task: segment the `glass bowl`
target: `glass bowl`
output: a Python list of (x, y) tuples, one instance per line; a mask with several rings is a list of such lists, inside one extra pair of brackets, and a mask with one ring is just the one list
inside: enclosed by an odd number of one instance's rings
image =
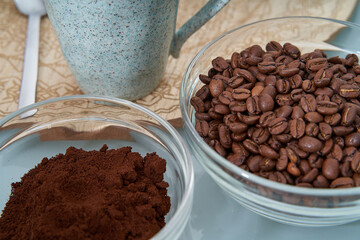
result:
[(258, 44), (264, 48), (267, 43), (274, 40), (282, 44), (289, 42), (298, 47), (302, 53), (310, 52), (316, 49), (323, 49), (329, 57), (334, 56), (344, 57), (349, 53), (359, 54), (360, 26), (347, 22), (328, 19), (309, 17), (288, 17), (265, 20), (239, 27), (224, 34), (208, 44), (197, 54), (188, 67), (182, 80), (180, 92), (180, 105), (184, 123), (184, 130), (195, 159), (199, 161), (204, 168), (221, 188), (242, 205), (255, 212), (276, 221), (294, 225), (315, 226), (337, 225), (355, 221), (360, 219), (360, 187), (345, 189), (311, 189), (278, 183), (255, 175), (236, 166), (222, 157), (206, 144), (196, 131), (194, 126), (195, 122), (194, 109), (190, 103), (190, 99), (203, 84), (199, 80), (199, 74), (206, 74), (211, 67), (211, 60), (219, 56), (229, 60), (234, 51), (239, 52), (254, 44)]
[[(57, 98), (37, 103), (17, 111), (0, 120), (0, 209), (3, 210), (11, 192), (11, 182), (18, 182), (23, 175), (38, 164), (45, 157), (50, 157), (64, 152), (68, 147), (72, 146), (86, 150), (98, 150), (106, 143), (110, 149), (116, 149), (125, 146), (131, 146), (133, 151), (139, 152), (143, 157), (148, 153), (155, 152), (167, 161), (167, 165), (164, 179), (169, 183), (168, 194), (171, 199), (171, 210), (166, 216), (166, 226), (156, 234), (152, 239), (176, 239), (183, 231), (188, 221), (191, 212), (193, 197), (194, 179), (193, 166), (187, 149), (180, 135), (169, 123), (151, 111), (131, 102), (115, 98), (88, 96), (83, 95)], [(24, 113), (30, 113), (28, 117), (24, 118)]]

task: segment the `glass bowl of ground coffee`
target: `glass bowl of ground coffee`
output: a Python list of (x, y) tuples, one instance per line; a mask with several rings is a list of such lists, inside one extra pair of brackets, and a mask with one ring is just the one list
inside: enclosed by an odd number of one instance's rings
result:
[(239, 27), (217, 38), (202, 49), (195, 57), (186, 71), (182, 81), (180, 93), (180, 103), (186, 136), (195, 157), (216, 182), (221, 187), (242, 205), (259, 214), (274, 220), (292, 225), (315, 226), (336, 225), (359, 220), (360, 216), (360, 119), (359, 115), (360, 69), (358, 62), (360, 27), (355, 24), (335, 20), (309, 17), (289, 17), (265, 20)]
[(90, 239), (176, 239), (183, 231), (189, 218), (192, 206), (194, 177), (189, 154), (181, 137), (169, 123), (150, 111), (129, 101), (113, 98), (89, 96), (70, 96), (40, 102), (15, 112), (0, 120), (0, 208), (2, 212), (0, 219), (0, 239), (28, 239), (29, 235), (35, 238)]

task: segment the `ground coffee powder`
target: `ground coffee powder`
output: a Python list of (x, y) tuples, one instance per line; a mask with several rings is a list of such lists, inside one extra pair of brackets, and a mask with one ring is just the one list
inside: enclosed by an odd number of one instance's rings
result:
[(163, 181), (163, 174), (166, 169), (166, 161), (154, 153), (148, 154), (143, 158), (138, 152), (131, 152), (131, 147), (125, 147), (115, 150), (104, 145), (99, 151), (86, 151), (72, 147), (68, 148), (65, 154), (60, 154), (50, 159), (44, 158), (41, 163), (22, 177), (21, 182), (13, 183), (11, 195), (3, 211), (0, 221), (0, 239), (149, 239), (165, 225), (164, 217), (170, 209), (170, 199), (167, 194), (168, 183)]

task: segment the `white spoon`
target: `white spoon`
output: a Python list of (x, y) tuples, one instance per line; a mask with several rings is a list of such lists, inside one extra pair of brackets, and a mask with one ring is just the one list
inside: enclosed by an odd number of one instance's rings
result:
[[(19, 96), (19, 100), (18, 109), (22, 108), (35, 102), (36, 87), (38, 68), (39, 35), (40, 27), (40, 22), (41, 16), (46, 15), (46, 10), (44, 4), (42, 0), (14, 0), (15, 4), (20, 12), (24, 14), (29, 16), (28, 20), (27, 31), (27, 35), (26, 42), (24, 59), (23, 72)], [(37, 111), (35, 109), (30, 111), (26, 112), (21, 115), (21, 119), (32, 115)]]

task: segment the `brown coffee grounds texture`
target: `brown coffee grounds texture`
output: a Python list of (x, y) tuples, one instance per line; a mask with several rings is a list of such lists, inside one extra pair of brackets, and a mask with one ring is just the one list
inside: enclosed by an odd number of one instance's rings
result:
[(45, 157), (41, 163), (24, 175), (20, 182), (13, 183), (11, 195), (4, 209), (0, 219), (0, 240), (18, 239), (149, 239), (159, 231), (165, 224), (165, 215), (170, 211), (170, 199), (167, 194), (168, 183), (163, 181), (163, 175), (166, 169), (166, 161), (154, 153), (147, 154), (144, 158), (137, 152), (132, 152), (130, 147), (109, 150), (105, 144), (100, 150), (87, 151), (73, 147), (69, 147), (64, 154), (60, 154), (49, 159)]

